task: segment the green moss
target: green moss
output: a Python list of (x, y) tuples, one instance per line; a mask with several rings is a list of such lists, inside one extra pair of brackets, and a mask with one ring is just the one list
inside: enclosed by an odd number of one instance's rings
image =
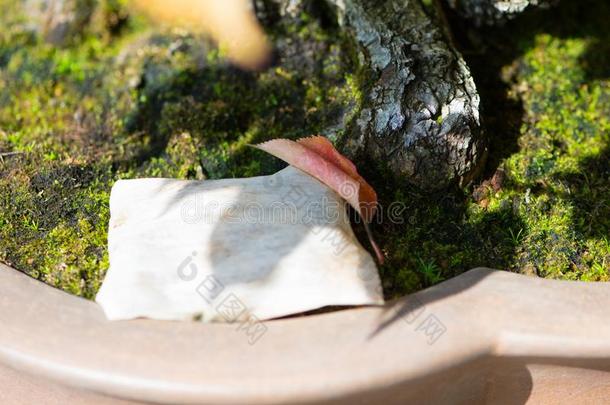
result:
[[(608, 243), (610, 227), (610, 71), (604, 68), (610, 61), (603, 45), (610, 40), (610, 32), (602, 16), (610, 12), (610, 6), (600, 1), (588, 1), (583, 5), (566, 2), (558, 8), (521, 18), (502, 33), (483, 34), (493, 50), (479, 61), (475, 57), (471, 62), (477, 72), (491, 76), (501, 72), (505, 80), (494, 89), (484, 88), (484, 96), (489, 96), (485, 118), (491, 129), (491, 155), (485, 179), (464, 192), (457, 190), (431, 195), (404, 186), (397, 192), (393, 186), (382, 192), (385, 204), (402, 200), (407, 207), (400, 219), (405, 225), (381, 225), (390, 262), (383, 270), (386, 291), (393, 295), (414, 291), (477, 266), (487, 266), (550, 278), (593, 281), (608, 280), (610, 276), (610, 251)], [(501, 102), (493, 106), (495, 93), (522, 107), (522, 114), (509, 125), (498, 125), (495, 121), (514, 119)], [(518, 139), (515, 149), (508, 145), (511, 124), (516, 126)], [(492, 177), (497, 167), (506, 179), (494, 190)], [(489, 57), (501, 62), (496, 71), (478, 68), (476, 63), (489, 66)], [(498, 43), (514, 52), (507, 57), (498, 52)], [(476, 81), (489, 87), (486, 77), (475, 76)]]
[(110, 189), (116, 179), (142, 177), (208, 178), (245, 177), (274, 172), (282, 166), (281, 162), (247, 145), (276, 137), (298, 137), (316, 133), (334, 123), (347, 107), (355, 105), (353, 85), (339, 42), (322, 29), (318, 19), (304, 15), (300, 24), (275, 27), (272, 37), (292, 37), (292, 43), (301, 46), (316, 46), (320, 57), (309, 61), (306, 73), (298, 64), (283, 63), (260, 73), (247, 73), (228, 66), (220, 51), (198, 38), (185, 34), (153, 30), (140, 20), (127, 16), (122, 0), (106, 0), (81, 36), (62, 47), (47, 45), (38, 34), (30, 31), (27, 17), (15, 2), (0, 0), (6, 11), (0, 18), (4, 28), (0, 36), (0, 152), (20, 152), (0, 160), (0, 260), (50, 284), (78, 295), (93, 298), (108, 265), (106, 240)]
[[(44, 43), (37, 34), (29, 31), (25, 18), (14, 1), (0, 0), (6, 11), (0, 18), (4, 28), (0, 35), (0, 152), (20, 152), (0, 160), (0, 260), (53, 285), (89, 298), (95, 294), (107, 265), (106, 241), (109, 191), (117, 179), (150, 176), (189, 178), (245, 177), (276, 172), (283, 163), (247, 145), (276, 137), (297, 138), (330, 129), (325, 135), (339, 141), (347, 123), (359, 111), (368, 82), (365, 70), (351, 71), (357, 59), (355, 48), (331, 26), (323, 29), (317, 17), (303, 15), (300, 24), (276, 27), (270, 34), (275, 40), (290, 37), (285, 46), (296, 46), (298, 56), (315, 38), (315, 61), (291, 58), (261, 73), (244, 73), (228, 66), (220, 51), (191, 36), (179, 33), (158, 32), (125, 14), (122, 1), (107, 1), (100, 21), (75, 42), (59, 49)], [(497, 38), (490, 34), (488, 40), (516, 50), (509, 58), (499, 56), (489, 77), (505, 77), (500, 87), (480, 85), (484, 97), (495, 91), (523, 108), (520, 115), (500, 107), (485, 110), (492, 145), (485, 177), (466, 190), (453, 189), (431, 194), (415, 189), (358, 159), (359, 168), (376, 188), (384, 209), (374, 229), (389, 258), (380, 269), (388, 298), (430, 286), (476, 266), (488, 266), (547, 277), (575, 280), (608, 281), (610, 277), (610, 177), (609, 168), (610, 64), (601, 56), (610, 37), (605, 21), (594, 15), (581, 16), (569, 3), (551, 11), (552, 17), (520, 21), (523, 34)], [(601, 0), (588, 0), (587, 10), (609, 10)], [(519, 139), (512, 146), (512, 126)], [(493, 125), (506, 119), (511, 125)]]

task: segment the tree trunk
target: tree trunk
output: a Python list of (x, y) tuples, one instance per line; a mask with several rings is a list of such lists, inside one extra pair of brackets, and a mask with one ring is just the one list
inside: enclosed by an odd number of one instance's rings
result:
[[(332, 0), (336, 17), (343, 31), (357, 51), (360, 86), (364, 97), (358, 111), (348, 124), (344, 137), (339, 142), (344, 152), (353, 157), (364, 156), (387, 167), (396, 176), (425, 189), (438, 189), (457, 181), (464, 183), (470, 180), (482, 163), (485, 152), (485, 146), (479, 115), (479, 99), (474, 82), (462, 57), (450, 44), (442, 31), (425, 12), (419, 1), (393, 0), (380, 1), (366, 0)], [(303, 6), (300, 0), (277, 0), (283, 17), (296, 16)]]
[(530, 7), (548, 5), (551, 1), (543, 0), (447, 0), (449, 6), (456, 10), (461, 16), (469, 19), (474, 22), (477, 26), (488, 25), (493, 25), (514, 17)]

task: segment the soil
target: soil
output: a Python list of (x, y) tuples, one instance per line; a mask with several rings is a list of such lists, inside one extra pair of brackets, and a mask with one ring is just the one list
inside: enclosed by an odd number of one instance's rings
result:
[[(109, 192), (116, 179), (142, 177), (170, 177), (190, 179), (243, 177), (274, 173), (283, 163), (246, 145), (277, 137), (295, 138), (318, 133), (357, 108), (360, 97), (352, 58), (335, 26), (328, 26), (320, 16), (301, 15), (299, 24), (272, 28), (269, 33), (275, 42), (288, 41), (295, 53), (309, 51), (298, 46), (316, 40), (314, 63), (304, 65), (284, 56), (263, 72), (247, 73), (230, 66), (216, 48), (189, 33), (150, 26), (145, 20), (127, 13), (120, 2), (109, 1), (103, 18), (90, 21), (68, 44), (50, 45), (30, 24), (18, 2), (2, 0), (0, 43), (0, 203), (0, 261), (56, 287), (87, 298), (93, 298), (108, 266), (106, 243)], [(393, 178), (377, 165), (358, 165), (365, 178), (377, 189), (382, 207), (401, 206), (402, 210), (380, 216), (372, 229), (387, 255), (387, 263), (380, 268), (387, 299), (424, 288), (480, 265), (536, 276), (569, 280), (610, 281), (610, 48), (610, 5), (603, 0), (563, 1), (549, 10), (531, 10), (502, 27), (478, 29), (447, 11), (455, 44), (465, 57), (481, 95), (482, 116), (490, 151), (483, 174), (471, 185), (428, 192)]]

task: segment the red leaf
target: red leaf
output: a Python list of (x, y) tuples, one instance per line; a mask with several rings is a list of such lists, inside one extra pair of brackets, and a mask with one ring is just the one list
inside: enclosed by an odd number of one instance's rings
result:
[(371, 244), (377, 256), (378, 262), (383, 263), (383, 255), (373, 239), (368, 224), (373, 219), (377, 206), (377, 196), (373, 188), (359, 175), (355, 166), (351, 161), (337, 151), (329, 140), (322, 136), (312, 136), (294, 141), (286, 139), (275, 139), (254, 146), (275, 156), (285, 161), (291, 165), (311, 175), (335, 191), (353, 207), (363, 219), (364, 225)]

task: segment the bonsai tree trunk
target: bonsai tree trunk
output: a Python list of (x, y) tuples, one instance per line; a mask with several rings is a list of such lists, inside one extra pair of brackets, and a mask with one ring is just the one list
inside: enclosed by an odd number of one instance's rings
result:
[[(347, 130), (339, 143), (344, 152), (353, 157), (365, 157), (390, 169), (392, 174), (425, 189), (435, 189), (444, 187), (455, 181), (468, 182), (482, 164), (486, 148), (479, 115), (479, 99), (474, 81), (463, 59), (446, 38), (443, 30), (428, 15), (419, 1), (389, 0), (382, 1), (364, 0), (328, 1), (335, 11), (335, 17), (357, 54), (360, 89), (363, 95), (358, 111), (347, 125)], [(276, 0), (283, 18), (295, 17), (304, 6), (302, 1)]]
[(531, 7), (548, 5), (551, 1), (547, 0), (447, 0), (447, 3), (462, 16), (469, 19), (479, 26), (484, 25), (492, 25), (513, 17), (521, 13), (526, 9)]
[[(450, 43), (443, 28), (429, 16), (419, 0), (259, 0), (254, 2), (261, 17), (265, 18), (265, 10), (273, 7), (284, 23), (290, 24), (304, 8), (327, 7), (339, 26), (348, 46), (353, 51), (361, 97), (355, 111), (351, 110), (340, 139), (335, 139), (344, 152), (354, 158), (363, 157), (390, 170), (395, 177), (425, 189), (443, 188), (454, 182), (467, 183), (482, 165), (486, 149), (479, 114), (479, 97), (469, 70), (460, 54)], [(91, 0), (66, 0), (56, 3), (62, 6), (51, 7), (55, 2), (30, 0), (35, 2), (45, 12), (46, 22), (62, 21), (50, 30), (55, 43), (71, 37), (56, 32), (73, 32), (92, 16), (95, 2)], [(465, 0), (462, 5), (482, 3), (486, 0)], [(300, 63), (303, 55), (296, 55), (296, 63)], [(330, 127), (327, 134), (334, 133)]]

